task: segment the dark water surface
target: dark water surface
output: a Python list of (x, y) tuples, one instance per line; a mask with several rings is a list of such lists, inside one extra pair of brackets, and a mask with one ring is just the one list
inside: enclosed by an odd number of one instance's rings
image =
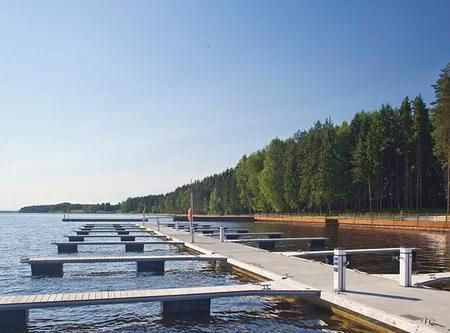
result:
[[(242, 297), (217, 299), (212, 300), (211, 316), (201, 321), (164, 321), (159, 313), (159, 303), (124, 304), (31, 310), (28, 328), (29, 332), (225, 332), (365, 332), (365, 329), (298, 300), (279, 298)], [(167, 288), (222, 285), (244, 283), (243, 279), (231, 273), (213, 271), (207, 263), (187, 262), (167, 262), (165, 276), (153, 276), (142, 273), (136, 274), (135, 263), (74, 264), (64, 265), (64, 278), (31, 278), (30, 265), (20, 263), (21, 257), (57, 255), (56, 246), (49, 244), (55, 240), (63, 240), (63, 235), (70, 233), (81, 225), (80, 223), (61, 223), (61, 215), (39, 214), (0, 214), (0, 294), (32, 294), (89, 291), (104, 291), (151, 288)], [(309, 227), (305, 229), (279, 225), (254, 224), (249, 227), (260, 230), (281, 230), (293, 235), (322, 235), (321, 228)], [(123, 246), (99, 247), (80, 247), (80, 252), (73, 255), (126, 255)], [(175, 254), (178, 249), (167, 245), (145, 246), (145, 254)], [(434, 265), (434, 270), (444, 265)], [(4, 327), (0, 327), (0, 332), (5, 332)], [(446, 243), (448, 255), (448, 237)]]
[[(331, 249), (338, 247), (343, 247), (347, 249), (395, 247), (406, 246), (418, 248), (416, 258), (416, 262), (413, 266), (413, 270), (417, 273), (442, 272), (450, 272), (450, 232), (423, 231), (415, 230), (340, 226), (336, 227), (326, 227), (320, 224), (286, 224), (264, 223), (239, 224), (256, 231), (280, 231), (285, 233), (282, 237), (322, 236), (330, 238), (326, 244), (326, 248)], [(399, 267), (397, 259), (390, 254), (378, 255), (366, 255), (352, 256), (350, 267), (370, 273), (386, 274), (393, 273), (398, 273)], [(276, 244), (276, 251), (287, 251), (308, 250), (307, 244), (297, 243)]]

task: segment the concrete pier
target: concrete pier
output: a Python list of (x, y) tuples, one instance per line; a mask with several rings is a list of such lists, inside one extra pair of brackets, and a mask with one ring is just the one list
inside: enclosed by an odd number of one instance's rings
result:
[(447, 333), (450, 328), (450, 317), (447, 312), (450, 307), (450, 299), (448, 291), (430, 288), (410, 287), (404, 287), (400, 285), (398, 275), (394, 280), (346, 268), (346, 292), (335, 293), (333, 286), (333, 267), (323, 263), (302, 258), (290, 257), (237, 243), (230, 241), (222, 242), (212, 237), (198, 235), (194, 243), (189, 243), (189, 233), (178, 231), (161, 226), (160, 231), (173, 239), (184, 241), (186, 247), (204, 254), (213, 253), (226, 256), (229, 264), (269, 279), (280, 279), (288, 277), (298, 283), (322, 290), (320, 298), (323, 304), (346, 311), (359, 318), (365, 318), (382, 325), (408, 332), (432, 332)]

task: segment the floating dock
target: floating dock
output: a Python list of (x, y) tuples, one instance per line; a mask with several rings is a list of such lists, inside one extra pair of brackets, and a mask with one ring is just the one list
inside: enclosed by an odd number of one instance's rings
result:
[(148, 221), (148, 218), (117, 218), (111, 219), (113, 218), (63, 218), (62, 221), (65, 222), (137, 222)]
[[(281, 238), (281, 236), (285, 233), (281, 232), (249, 232), (245, 233), (241, 232), (242, 233), (228, 232), (230, 233), (225, 232), (224, 235), (225, 239), (234, 239), (247, 238), (251, 236), (266, 236), (270, 239), (275, 238)], [(213, 232), (207, 235), (215, 237), (220, 236), (220, 233), (214, 232)]]
[(53, 242), (52, 244), (56, 245), (58, 249), (58, 253), (74, 253), (78, 252), (78, 246), (82, 245), (85, 246), (102, 246), (121, 245), (125, 245), (126, 252), (144, 252), (144, 245), (183, 245), (185, 242), (177, 241), (115, 241), (101, 242), (99, 241), (95, 242), (73, 241), (71, 242)]
[(136, 238), (159, 238), (164, 239), (167, 237), (160, 235), (147, 234), (143, 233), (145, 234), (134, 234), (120, 235), (122, 234), (114, 235), (88, 235), (90, 234), (82, 235), (68, 235), (64, 236), (67, 237), (69, 241), (69, 242), (80, 241), (78, 242), (83, 242), (85, 238), (120, 238), (122, 242), (123, 241), (135, 241)]
[(306, 287), (287, 281), (274, 281), (259, 285), (255, 284), (247, 284), (223, 286), (206, 287), (151, 289), (115, 291), (102, 291), (79, 293), (44, 294), (38, 295), (0, 296), (0, 323), (4, 326), (25, 327), (30, 309), (61, 307), (67, 307), (108, 304), (155, 302), (161, 302), (161, 311), (164, 317), (178, 317), (187, 316), (191, 318), (195, 315), (206, 316), (210, 314), (211, 299), (227, 297), (258, 296), (284, 296), (307, 297), (316, 297), (320, 296), (320, 291)]
[(308, 242), (309, 247), (316, 248), (325, 246), (325, 243), (328, 238), (324, 237), (301, 237), (287, 238), (283, 238), (277, 237), (279, 238), (253, 238), (231, 239), (225, 240), (225, 242), (232, 243), (256, 243), (258, 248), (269, 250), (273, 250), (276, 243), (297, 242), (304, 241)]
[(73, 257), (68, 256), (24, 258), (20, 262), (30, 264), (33, 277), (34, 276), (63, 276), (63, 264), (76, 264), (85, 263), (89, 264), (96, 263), (125, 262), (136, 262), (137, 266), (137, 272), (150, 272), (158, 274), (164, 274), (165, 261), (193, 261), (226, 262), (227, 258), (222, 256), (214, 255), (161, 255), (159, 256), (89, 256), (81, 257), (77, 256)]
[(134, 235), (145, 234), (149, 234), (149, 232), (144, 230), (75, 230), (74, 232), (78, 235), (82, 235), (99, 234), (107, 234), (116, 233), (119, 235), (126, 235), (130, 234), (130, 231)]

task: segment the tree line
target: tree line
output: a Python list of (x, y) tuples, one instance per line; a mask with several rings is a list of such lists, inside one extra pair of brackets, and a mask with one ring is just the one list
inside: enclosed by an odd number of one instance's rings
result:
[[(398, 106), (383, 104), (376, 110), (358, 112), (351, 121), (335, 125), (331, 119), (316, 122), (309, 130), (299, 131), (285, 140), (275, 138), (263, 149), (242, 157), (235, 167), (197, 181), (191, 185), (194, 197), (194, 211), (198, 214), (236, 214), (266, 212), (310, 212), (329, 213), (333, 211), (417, 211), (425, 209), (442, 209), (450, 206), (448, 201), (450, 169), (450, 63), (442, 70), (434, 86), (436, 100), (428, 106), (420, 95), (413, 98), (405, 97)], [(117, 206), (117, 212), (139, 212), (144, 211), (158, 213), (185, 213), (189, 206), (189, 185), (185, 184), (167, 194), (151, 195), (126, 199)]]
[(84, 204), (64, 202), (65, 203), (61, 203), (50, 205), (40, 205), (26, 206), (21, 208), (18, 212), (25, 213), (66, 213), (70, 212), (74, 213), (78, 212), (83, 213), (115, 213), (121, 211), (121, 203), (113, 205), (108, 202), (107, 203), (91, 204)]

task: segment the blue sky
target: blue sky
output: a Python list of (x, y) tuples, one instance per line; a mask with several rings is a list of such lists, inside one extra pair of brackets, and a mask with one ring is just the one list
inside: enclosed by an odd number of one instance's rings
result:
[(131, 196), (170, 191), (176, 186), (234, 166), (241, 156), (263, 147), (275, 136), (286, 138), (299, 129), (309, 128), (314, 121), (330, 117), (337, 123), (350, 119), (356, 111), (373, 109), (386, 102), (397, 105), (404, 96), (422, 94), (428, 103), (433, 97), (432, 84), (443, 66), (450, 61), (450, 1), (109, 1), (56, 1), (0, 1), (0, 209), (15, 209), (24, 205), (62, 202), (116, 202)]

